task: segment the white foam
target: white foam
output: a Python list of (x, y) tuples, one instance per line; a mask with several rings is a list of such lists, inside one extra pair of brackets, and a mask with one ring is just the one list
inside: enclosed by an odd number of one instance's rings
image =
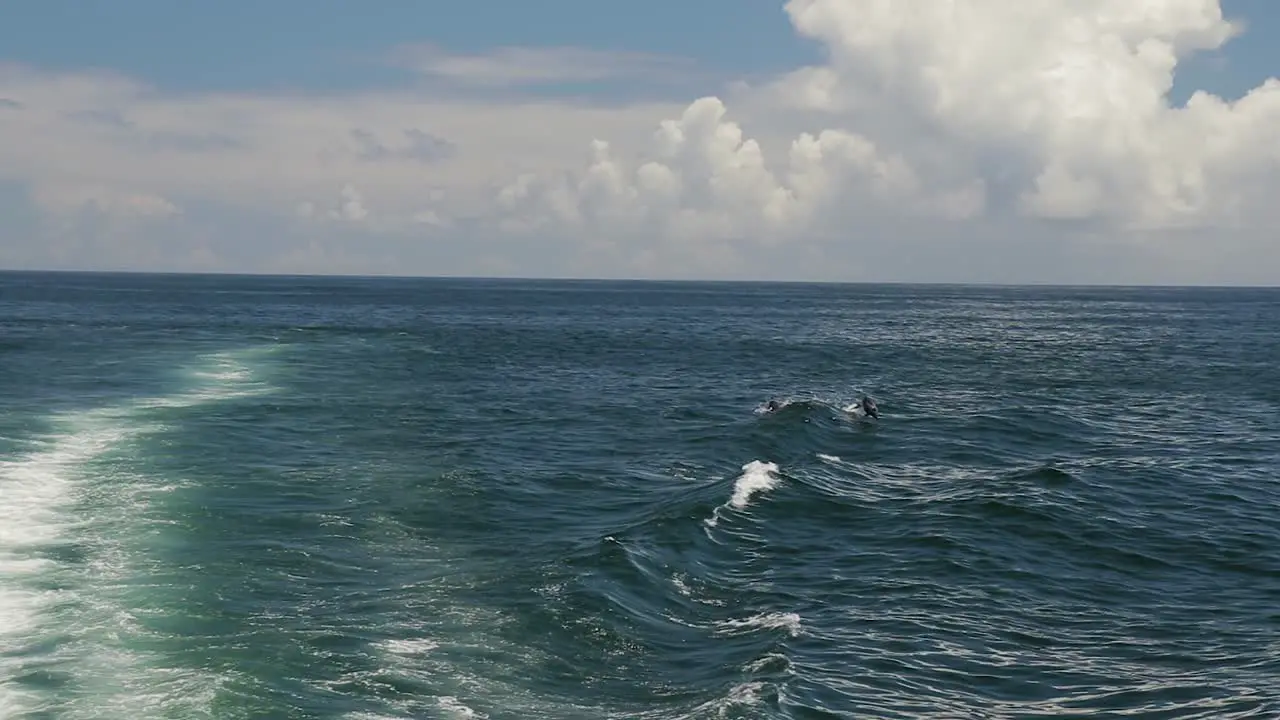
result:
[(272, 390), (267, 383), (255, 379), (255, 374), (249, 362), (252, 353), (246, 351), (216, 353), (205, 357), (203, 364), (187, 370), (185, 374), (195, 381), (185, 392), (161, 397), (142, 399), (134, 403), (137, 408), (172, 407), (189, 407), (206, 403), (254, 396), (268, 393)]
[(691, 713), (681, 716), (683, 720), (690, 720), (694, 718), (717, 717), (735, 717), (729, 713), (738, 708), (760, 705), (762, 692), (766, 687), (765, 683), (756, 681), (740, 684), (731, 688), (725, 696), (699, 705)]
[(714, 509), (711, 516), (704, 521), (704, 531), (713, 542), (720, 542), (710, 534), (710, 528), (716, 527), (721, 517), (721, 511), (724, 507), (731, 506), (738, 509), (742, 509), (748, 506), (753, 495), (773, 489), (777, 485), (779, 468), (776, 464), (769, 462), (753, 461), (742, 466), (742, 473), (735, 481), (733, 493), (728, 503)]
[(78, 467), (106, 450), (126, 435), (125, 429), (101, 422), (99, 413), (84, 413), (56, 419), (67, 428), (64, 433), (41, 441), (37, 450), (16, 459), (0, 461), (0, 573), (0, 647), (0, 656), (8, 655), (19, 646), (38, 623), (41, 610), (54, 599), (51, 593), (37, 588), (36, 582), (42, 574), (52, 569), (55, 563), (39, 554), (69, 537), (77, 522), (69, 508), (75, 501), (75, 474)]
[(843, 412), (844, 412), (859, 418), (868, 416), (867, 415), (859, 400), (849, 404), (848, 404), (841, 408)]
[(742, 467), (743, 473), (736, 479), (731, 504), (737, 508), (745, 508), (753, 495), (773, 489), (777, 485), (779, 468), (776, 464), (770, 462), (752, 461)]
[(705, 605), (720, 606), (725, 605), (724, 601), (708, 598), (699, 597), (693, 591), (686, 581), (682, 573), (671, 577), (671, 581), (681, 595), (689, 598), (694, 601)]
[(777, 669), (781, 669), (785, 671), (790, 671), (791, 665), (791, 661), (785, 655), (778, 653), (768, 653), (747, 664), (744, 669), (749, 672), (754, 673), (760, 673)]
[(484, 718), (488, 716), (477, 712), (464, 704), (456, 698), (451, 696), (438, 697), (438, 705), (453, 717), (458, 718)]
[(693, 594), (691, 589), (680, 575), (676, 575), (671, 578), (672, 583), (680, 594), (686, 597), (692, 597)]
[(716, 624), (724, 634), (736, 634), (761, 630), (778, 629), (785, 629), (790, 636), (799, 636), (802, 632), (801, 618), (797, 613), (791, 613), (774, 612), (760, 614), (743, 619), (722, 621)]
[[(127, 647), (144, 633), (125, 594), (146, 561), (137, 556), (145, 549), (136, 536), (157, 520), (147, 512), (154, 494), (175, 488), (175, 483), (130, 473), (107, 461), (111, 453), (126, 451), (128, 441), (157, 427), (138, 412), (149, 407), (202, 402), (234, 395), (247, 372), (229, 372), (210, 377), (211, 383), (187, 393), (111, 407), (58, 415), (50, 419), (54, 433), (32, 441), (28, 451), (0, 460), (0, 717), (47, 711), (66, 717), (104, 716), (141, 717), (170, 714), (181, 707), (185, 715), (205, 713), (220, 680), (203, 672), (162, 667)], [(30, 662), (60, 666), (74, 677), (82, 692), (55, 700), (22, 690), (11, 680)], [(48, 554), (55, 546), (72, 544), (88, 553), (83, 563), (61, 562)], [(29, 650), (39, 646), (48, 647), (35, 655)]]
[(725, 706), (742, 705), (750, 706), (759, 704), (760, 700), (760, 692), (764, 687), (764, 683), (758, 682), (752, 682), (743, 684), (733, 687), (729, 692), (724, 702)]
[(437, 642), (429, 639), (421, 638), (419, 639), (394, 639), (385, 641), (379, 645), (385, 651), (396, 655), (409, 656), (425, 655), (439, 646)]
[(788, 399), (779, 401), (777, 407), (770, 409), (767, 403), (762, 403), (753, 409), (753, 413), (757, 415), (765, 415), (777, 412), (793, 404), (792, 400)]
[(518, 657), (528, 649), (507, 644), (499, 629), (514, 619), (495, 608), (456, 601), (452, 591), (471, 586), (464, 579), (443, 587), (434, 582), (402, 588), (406, 604), (412, 604), (414, 611), (393, 613), (386, 618), (387, 629), (398, 636), (368, 644), (369, 655), (379, 666), (375, 673), (381, 677), (392, 677), (424, 686), (422, 693), (413, 698), (394, 701), (382, 711), (394, 711), (401, 717), (437, 717), (482, 718), (487, 716), (465, 704), (473, 698), (518, 697), (520, 693), (503, 681), (476, 674), (487, 662), (473, 668), (473, 659), (495, 653)]

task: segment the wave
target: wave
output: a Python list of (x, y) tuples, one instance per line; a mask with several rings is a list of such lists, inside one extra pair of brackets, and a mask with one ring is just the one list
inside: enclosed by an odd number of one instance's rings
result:
[[(1003, 443), (975, 445), (965, 453), (904, 462), (889, 432), (851, 433), (826, 402), (802, 401), (741, 427), (740, 446), (753, 448), (757, 458), (715, 478), (683, 468), (671, 478), (671, 492), (635, 509), (634, 520), (617, 525), (592, 551), (575, 555), (561, 569), (548, 622), (582, 618), (583, 631), (610, 637), (630, 666), (667, 662), (672, 672), (632, 680), (677, 685), (699, 701), (674, 701), (625, 717), (773, 717), (858, 711), (890, 717), (946, 715), (984, 704), (1001, 716), (1052, 709), (1114, 707), (1114, 696), (1153, 680), (1150, 654), (1136, 645), (1123, 650), (1104, 638), (1178, 632), (1133, 610), (1154, 607), (1197, 624), (1209, 621), (1200, 608), (1151, 596), (1151, 589), (1176, 582), (1196, 584), (1218, 546), (1154, 531), (1142, 508), (1122, 499), (1129, 488), (1099, 481), (1097, 455), (1026, 462), (1025, 453)], [(1193, 718), (1210, 708), (1203, 674), (1185, 675), (1195, 699), (1161, 705), (1167, 684), (1137, 706), (1179, 708)], [(1021, 438), (1052, 443), (1080, 430), (1068, 417), (1050, 417)], [(975, 417), (983, 431), (1012, 433), (1017, 424)], [(861, 668), (857, 684), (828, 670), (833, 664)], [(1231, 708), (1257, 707), (1237, 684)], [(1027, 677), (1037, 674), (1051, 685), (1038, 696)], [(596, 666), (586, 661), (577, 670), (590, 676)], [(687, 666), (684, 656), (700, 658), (701, 668)], [(969, 688), (946, 696), (944, 686)], [(621, 716), (601, 708), (598, 717)]]

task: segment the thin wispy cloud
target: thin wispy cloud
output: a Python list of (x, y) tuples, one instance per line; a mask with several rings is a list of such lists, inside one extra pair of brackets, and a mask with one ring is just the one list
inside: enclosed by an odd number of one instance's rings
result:
[(497, 88), (629, 79), (674, 80), (697, 69), (692, 61), (667, 56), (628, 52), (605, 51), (575, 47), (504, 47), (477, 54), (456, 54), (434, 45), (416, 45), (399, 48), (391, 54), (393, 62), (411, 69), (425, 77), (458, 85)]
[(358, 153), (361, 158), (375, 162), (387, 160), (409, 160), (427, 163), (437, 162), (452, 156), (457, 150), (456, 144), (448, 140), (417, 128), (408, 128), (392, 135), (396, 138), (393, 144), (385, 144), (375, 133), (358, 128), (351, 131), (352, 137), (359, 147)]

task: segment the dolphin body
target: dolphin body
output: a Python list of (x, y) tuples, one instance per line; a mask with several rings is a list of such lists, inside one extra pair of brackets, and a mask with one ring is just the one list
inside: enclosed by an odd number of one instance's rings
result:
[(880, 416), (877, 404), (868, 396), (865, 395), (856, 402), (844, 408), (844, 411), (858, 417), (867, 416), (878, 420)]
[[(870, 417), (879, 420), (880, 414), (876, 402), (868, 396), (864, 395), (857, 401), (843, 408), (842, 411), (855, 417)], [(791, 404), (791, 402), (774, 399), (770, 399), (762, 406), (757, 408), (757, 413), (772, 414)]]

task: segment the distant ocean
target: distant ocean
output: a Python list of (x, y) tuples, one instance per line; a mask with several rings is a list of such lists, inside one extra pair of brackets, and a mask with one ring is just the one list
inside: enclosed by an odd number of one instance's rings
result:
[[(299, 278), (0, 273), (0, 718), (321, 718), (666, 719), (687, 718), (1280, 718), (1280, 289), (1000, 288), (993, 287)], [(865, 393), (879, 403), (879, 420), (844, 412)], [(769, 398), (790, 401), (776, 413), (760, 412)]]

